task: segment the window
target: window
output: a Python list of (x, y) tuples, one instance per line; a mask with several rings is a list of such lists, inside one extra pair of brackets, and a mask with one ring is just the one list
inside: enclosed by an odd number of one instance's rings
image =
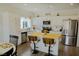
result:
[(21, 27), (21, 29), (26, 29), (31, 27), (31, 20), (29, 18), (21, 17), (20, 21)]

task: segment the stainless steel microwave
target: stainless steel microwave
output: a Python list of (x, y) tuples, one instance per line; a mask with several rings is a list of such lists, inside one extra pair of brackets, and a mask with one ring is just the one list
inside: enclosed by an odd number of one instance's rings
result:
[(50, 21), (43, 21), (43, 25), (50, 25)]

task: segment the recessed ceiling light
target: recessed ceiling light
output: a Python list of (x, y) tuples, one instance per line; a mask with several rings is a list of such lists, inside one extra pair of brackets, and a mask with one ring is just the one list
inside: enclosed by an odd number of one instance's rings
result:
[(29, 4), (24, 4), (24, 6), (27, 6)]
[(69, 4), (72, 6), (75, 4), (71, 3)]
[(34, 10), (37, 10), (37, 8), (34, 8)]
[(51, 6), (50, 4), (49, 8), (53, 8), (52, 4)]

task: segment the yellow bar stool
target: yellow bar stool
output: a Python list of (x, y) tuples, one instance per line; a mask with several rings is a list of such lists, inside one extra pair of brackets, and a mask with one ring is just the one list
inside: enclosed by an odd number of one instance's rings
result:
[(52, 44), (55, 44), (54, 39), (47, 38), (43, 38), (43, 42), (45, 45), (45, 47), (47, 43), (49, 45), (48, 48), (48, 54), (44, 55), (47, 56), (52, 56), (51, 52), (50, 54), (50, 49)]
[(37, 48), (36, 45), (35, 41), (37, 41), (37, 37), (35, 36), (28, 36), (30, 42), (33, 41), (34, 47), (34, 49), (32, 54), (37, 54), (39, 52), (35, 49)]

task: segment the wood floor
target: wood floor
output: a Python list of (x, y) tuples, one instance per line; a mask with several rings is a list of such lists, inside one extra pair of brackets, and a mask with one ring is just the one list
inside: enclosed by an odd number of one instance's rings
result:
[[(59, 51), (59, 56), (79, 56), (79, 47), (65, 46), (67, 45), (60, 44)], [(18, 48), (17, 52), (18, 56), (33, 56), (32, 53), (32, 51), (29, 43), (25, 43), (23, 44), (18, 46)], [(41, 53), (36, 56), (43, 56), (45, 54), (41, 52)]]
[(59, 51), (59, 56), (79, 56), (79, 47), (76, 47), (68, 46), (60, 44)]

